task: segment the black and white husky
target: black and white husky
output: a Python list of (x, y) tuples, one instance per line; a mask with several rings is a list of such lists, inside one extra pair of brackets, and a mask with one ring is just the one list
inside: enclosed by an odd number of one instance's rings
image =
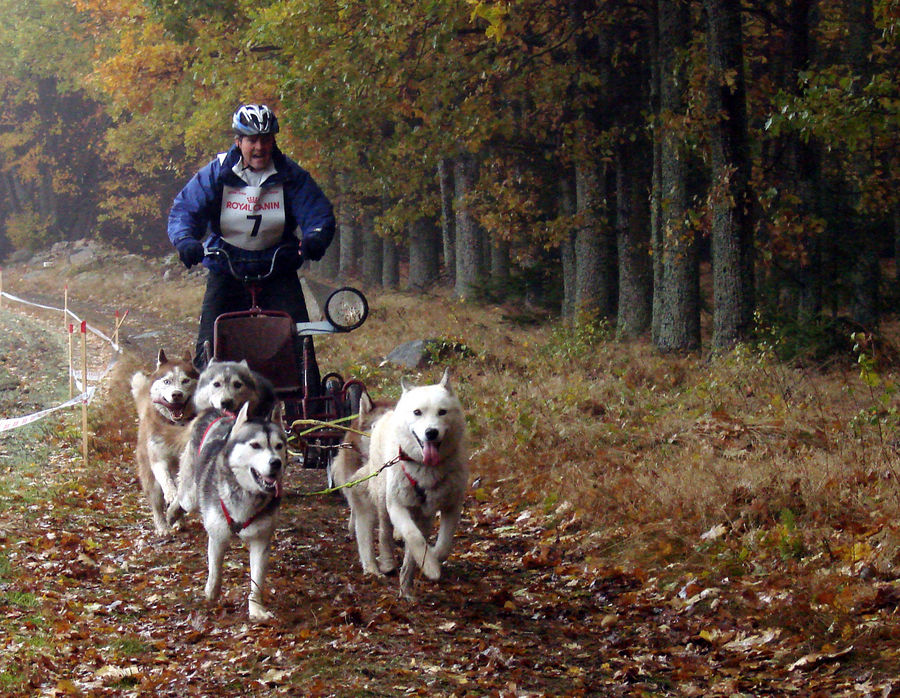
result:
[(223, 558), (232, 538), (237, 535), (249, 546), (250, 574), (249, 615), (252, 620), (266, 620), (273, 617), (263, 604), (264, 583), (268, 565), (270, 545), (282, 492), (282, 477), (287, 458), (287, 444), (279, 405), (266, 417), (248, 417), (250, 403), (244, 403), (237, 416), (209, 408), (192, 422), (189, 442), (181, 457), (176, 501), (169, 507), (169, 524), (183, 512), (200, 512), (208, 537), (208, 576), (205, 588), (206, 599), (214, 602), (220, 595)]

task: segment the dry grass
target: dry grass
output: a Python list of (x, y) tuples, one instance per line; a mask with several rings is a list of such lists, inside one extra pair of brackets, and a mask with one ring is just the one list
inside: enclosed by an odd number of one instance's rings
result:
[[(486, 496), (504, 497), (561, 517), (574, 515), (587, 528), (603, 558), (634, 562), (672, 552), (671, 540), (694, 541), (713, 525), (723, 524), (738, 545), (756, 551), (769, 544), (785, 556), (803, 556), (821, 540), (838, 540), (850, 530), (879, 531), (878, 553), (867, 560), (889, 572), (896, 566), (897, 530), (886, 524), (897, 519), (900, 496), (893, 369), (882, 369), (881, 384), (871, 389), (859, 377), (851, 355), (828, 370), (785, 367), (764, 351), (744, 349), (719, 358), (662, 356), (645, 343), (616, 343), (601, 326), (574, 333), (559, 325), (522, 327), (504, 318), (504, 309), (454, 301), (445, 291), (430, 294), (370, 293), (370, 321), (353, 334), (326, 338), (316, 344), (323, 368), (363, 378), (374, 397), (397, 397), (401, 370), (384, 362), (384, 355), (403, 341), (434, 337), (469, 349), (446, 359), (467, 409), (472, 441), (472, 468)], [(200, 304), (202, 277), (182, 273), (175, 264), (130, 257), (123, 266), (99, 262), (92, 269), (6, 270), (6, 289), (20, 295), (47, 290), (69, 275), (70, 297), (97, 299), (176, 322), (193, 321)], [(432, 366), (419, 379), (436, 380), (443, 367)]]

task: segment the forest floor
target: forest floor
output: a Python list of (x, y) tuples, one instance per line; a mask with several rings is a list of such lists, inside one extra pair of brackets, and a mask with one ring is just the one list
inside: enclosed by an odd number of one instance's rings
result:
[[(246, 696), (250, 695), (663, 696), (900, 695), (899, 585), (893, 567), (874, 564), (876, 550), (895, 543), (894, 504), (869, 503), (871, 516), (852, 515), (827, 530), (813, 522), (811, 498), (757, 512), (755, 545), (737, 535), (739, 510), (761, 509), (760, 497), (714, 503), (719, 519), (681, 507), (682, 521), (625, 510), (600, 515), (578, 499), (551, 496), (553, 471), (525, 476), (518, 449), (498, 435), (499, 450), (491, 452), (490, 430), (523, 427), (521, 414), (494, 415), (470, 392), (478, 377), (457, 365), (473, 408), (473, 482), (453, 551), (440, 581), (416, 580), (416, 603), (399, 599), (396, 577), (379, 580), (362, 577), (354, 543), (347, 535), (347, 507), (338, 495), (308, 495), (324, 486), (324, 471), (295, 468), (287, 474), (287, 491), (272, 551), (268, 597), (276, 622), (252, 625), (246, 617), (247, 551), (236, 543), (228, 554), (222, 601), (208, 605), (201, 596), (206, 573), (205, 532), (195, 517), (165, 538), (156, 537), (135, 477), (132, 455), (136, 425), (126, 380), (135, 367), (150, 367), (155, 345), (190, 346), (201, 281), (180, 273), (171, 284), (184, 301), (138, 300), (148, 287), (131, 277), (114, 293), (104, 286), (99, 304), (73, 294), (98, 327), (115, 303), (127, 303), (131, 311), (122, 328), (125, 351), (89, 409), (93, 448), (86, 464), (80, 456), (80, 410), (65, 411), (0, 437), (0, 695)], [(22, 309), (5, 302), (0, 314), (0, 417), (27, 414), (65, 399), (65, 337), (53, 312)], [(396, 329), (384, 346), (398, 342), (410, 302), (437, 318), (447, 308), (445, 299), (404, 299), (397, 308), (373, 296), (373, 324)], [(380, 386), (397, 376), (375, 364), (382, 350), (364, 346), (370, 356), (345, 362)], [(52, 289), (21, 271), (4, 291), (47, 301)], [(747, 432), (715, 412), (703, 428), (732, 443), (735, 430), (759, 442), (759, 424)], [(500, 342), (546, 341), (532, 330), (504, 327), (499, 309), (492, 316)], [(492, 369), (489, 379), (509, 370), (527, 382), (529, 365), (522, 359)], [(102, 369), (111, 353), (93, 339), (91, 366)], [(633, 461), (610, 461), (607, 445), (591, 447), (611, 470)], [(593, 411), (593, 421), (607, 421), (598, 397), (578, 407)], [(123, 275), (94, 267), (92, 283)], [(508, 455), (507, 473), (488, 464)], [(319, 360), (337, 360), (326, 349)]]

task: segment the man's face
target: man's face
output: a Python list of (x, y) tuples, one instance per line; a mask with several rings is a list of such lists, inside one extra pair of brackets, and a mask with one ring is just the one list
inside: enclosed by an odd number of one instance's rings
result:
[(263, 135), (243, 136), (237, 136), (235, 141), (241, 152), (244, 165), (255, 171), (266, 169), (270, 165), (275, 141), (275, 134), (261, 134)]

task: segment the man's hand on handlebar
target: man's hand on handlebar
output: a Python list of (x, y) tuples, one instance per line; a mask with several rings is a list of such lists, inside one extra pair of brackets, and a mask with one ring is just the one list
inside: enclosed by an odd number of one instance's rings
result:
[(204, 254), (209, 257), (220, 256), (224, 259), (227, 264), (229, 271), (233, 277), (245, 283), (247, 282), (260, 281), (267, 279), (275, 273), (276, 263), (280, 253), (289, 255), (293, 254), (302, 256), (299, 246), (292, 243), (287, 243), (279, 246), (273, 251), (269, 268), (266, 272), (255, 275), (249, 275), (239, 274), (235, 269), (232, 258), (224, 248), (207, 249), (203, 250)]
[(189, 238), (179, 242), (177, 246), (177, 250), (181, 261), (188, 269), (197, 264), (203, 259), (205, 252), (203, 245), (199, 241)]

